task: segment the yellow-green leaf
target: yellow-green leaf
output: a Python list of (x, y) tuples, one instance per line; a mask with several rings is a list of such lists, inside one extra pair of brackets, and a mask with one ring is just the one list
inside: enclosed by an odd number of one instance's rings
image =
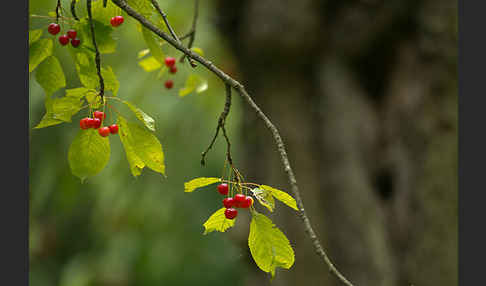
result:
[[(129, 147), (129, 154), (132, 150), (139, 159), (131, 159), (135, 166), (140, 169), (140, 160), (149, 168), (164, 175), (165, 173), (164, 154), (160, 143), (153, 133), (136, 124), (128, 122), (118, 115), (120, 126), (120, 135)], [(133, 155), (128, 154), (127, 153), (127, 158)], [(132, 174), (138, 172), (134, 172), (132, 167)]]
[(100, 1), (93, 1), (92, 4), (92, 18), (95, 20), (99, 21), (99, 22), (108, 26), (110, 23), (111, 18), (118, 15), (121, 15), (122, 10), (119, 7), (112, 3), (112, 1), (107, 1), (107, 6), (103, 8), (103, 1), (99, 0)]
[(144, 0), (127, 0), (128, 5), (133, 8), (133, 9), (147, 18), (149, 18), (152, 14), (154, 11), (154, 9), (150, 1)]
[(200, 56), (204, 56), (203, 50), (201, 48), (197, 47), (192, 47), (191, 50), (196, 53), (200, 55)]
[(179, 96), (183, 97), (189, 94), (194, 91), (197, 93), (200, 93), (206, 90), (208, 87), (207, 81), (201, 78), (199, 75), (195, 74), (191, 74), (186, 80), (184, 87), (179, 90)]
[(85, 96), (91, 92), (95, 91), (84, 87), (78, 87), (80, 88), (66, 89), (65, 92), (66, 92), (65, 96), (68, 97), (72, 97), (76, 98), (81, 99)]
[(154, 36), (153, 32), (144, 27), (142, 27), (142, 31), (143, 37), (152, 55), (160, 64), (164, 64), (165, 58), (165, 56), (161, 48), (160, 43), (159, 41), (154, 38)]
[(265, 190), (269, 192), (274, 198), (282, 202), (288, 206), (295, 210), (298, 210), (296, 202), (294, 198), (287, 193), (283, 191), (274, 188), (266, 185), (260, 185), (260, 188)]
[(40, 123), (34, 128), (37, 129), (46, 127), (58, 124), (65, 122), (71, 122), (71, 117), (75, 114), (82, 108), (82, 102), (79, 98), (71, 97), (52, 98), (49, 96), (47, 96), (45, 101), (46, 113), (43, 117)]
[(150, 52), (150, 50), (148, 49), (144, 49), (140, 51), (139, 51), (137, 55), (138, 59), (140, 59), (149, 54)]
[(150, 130), (154, 132), (155, 132), (155, 123), (154, 119), (130, 102), (123, 100), (119, 100), (122, 102), (127, 105), (130, 109), (143, 124)]
[(263, 189), (257, 188), (255, 188), (251, 190), (251, 191), (260, 204), (264, 206), (272, 213), (275, 207), (275, 203), (274, 199), (272, 195), (269, 191)]
[(270, 272), (273, 278), (275, 274), (275, 269), (278, 267), (288, 269), (292, 266), (295, 260), (294, 252), (286, 236), (275, 226), (271, 220), (264, 215), (254, 211), (252, 214), (252, 219), (250, 225), (250, 230), (248, 240), (248, 244), (253, 258), (258, 267), (265, 272)]
[(112, 91), (113, 95), (116, 96), (118, 92), (119, 88), (119, 82), (116, 77), (111, 67), (107, 66), (106, 68), (101, 68), (101, 73), (103, 77), (105, 86), (105, 91)]
[(66, 81), (65, 76), (60, 63), (55, 56), (49, 56), (39, 65), (36, 74), (36, 79), (38, 83), (42, 86), (48, 96), (49, 96), (59, 89), (66, 86)]
[(30, 45), (35, 42), (41, 37), (43, 30), (41, 29), (38, 29), (34, 30), (29, 30), (29, 45)]
[[(97, 46), (100, 53), (103, 54), (112, 53), (116, 51), (116, 45), (117, 43), (111, 35), (113, 29), (109, 22), (101, 22), (94, 19), (93, 22)], [(75, 48), (71, 47), (69, 49), (78, 50), (81, 48), (86, 48), (94, 51), (94, 46), (92, 40), (91, 30), (89, 22), (87, 19), (82, 19), (74, 24), (74, 29), (77, 29), (78, 36), (81, 40), (81, 45)]]
[(141, 158), (137, 155), (131, 142), (135, 139), (133, 138), (129, 128), (126, 119), (121, 116), (118, 116), (119, 136), (125, 151), (132, 175), (135, 177), (139, 176), (145, 166), (145, 164)]
[(46, 38), (45, 38), (37, 41), (36, 41), (29, 46), (29, 73), (33, 71), (41, 62), (52, 54), (53, 44), (53, 43), (52, 39)]
[(208, 177), (201, 177), (193, 179), (191, 181), (184, 183), (185, 192), (192, 192), (196, 189), (219, 182), (221, 182), (221, 180), (220, 178)]
[(101, 171), (105, 167), (109, 160), (110, 154), (110, 146), (108, 137), (101, 137), (96, 129), (89, 129), (83, 130), (81, 128), (76, 137), (69, 148), (68, 159), (72, 174), (84, 181), (87, 177), (95, 175)]
[(224, 232), (235, 224), (235, 219), (228, 219), (226, 218), (224, 213), (226, 209), (226, 208), (223, 207), (211, 215), (208, 219), (203, 225), (205, 229), (204, 233), (202, 234), (206, 235), (208, 233), (215, 231)]
[(162, 67), (162, 64), (158, 61), (152, 56), (141, 60), (137, 63), (147, 72), (149, 72), (154, 71)]

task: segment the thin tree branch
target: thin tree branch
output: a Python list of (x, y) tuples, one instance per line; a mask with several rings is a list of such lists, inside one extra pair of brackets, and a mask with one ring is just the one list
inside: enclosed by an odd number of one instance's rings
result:
[(77, 17), (75, 9), (75, 6), (77, 2), (77, 0), (72, 0), (71, 3), (70, 7), (71, 9), (71, 13), (75, 20), (76, 19), (77, 21), (81, 20)]
[[(162, 17), (165, 24), (173, 38), (178, 42), (181, 43), (175, 32), (171, 26), (167, 18), (167, 16), (161, 9), (157, 1), (158, 0), (151, 0), (152, 5), (153, 5), (158, 12)], [(190, 58), (188, 59), (192, 67), (196, 67), (198, 65)]]
[(232, 159), (230, 151), (230, 147), (231, 147), (230, 141), (226, 133), (225, 125), (226, 119), (229, 113), (231, 105), (231, 88), (232, 87), (227, 84), (225, 85), (226, 89), (226, 99), (224, 109), (220, 115), (218, 121), (218, 125), (217, 125), (215, 134), (212, 140), (206, 150), (202, 153), (201, 164), (201, 165), (205, 166), (205, 157), (206, 155), (210, 150), (212, 148), (219, 133), (220, 128), (221, 129), (223, 130), (223, 134), (226, 140), (227, 144), (227, 158), (230, 165), (232, 165)]
[(61, 2), (62, 1), (58, 0), (56, 6), (55, 13), (56, 11), (56, 22), (57, 24), (60, 16), (59, 10), (60, 11), (62, 7), (61, 6)]
[(155, 26), (143, 16), (130, 7), (125, 0), (112, 0), (112, 2), (123, 10), (129, 15), (138, 21), (144, 26), (166, 41), (178, 50), (191, 57), (216, 75), (224, 82), (237, 90), (242, 98), (246, 101), (271, 132), (275, 141), (278, 151), (280, 155), (282, 164), (286, 173), (291, 187), (291, 191), (295, 198), (297, 203), (299, 217), (302, 219), (305, 231), (311, 240), (316, 252), (323, 260), (327, 264), (329, 271), (337, 277), (344, 285), (353, 286), (353, 284), (344, 277), (333, 264), (327, 255), (313, 229), (305, 211), (303, 203), (294, 173), (289, 162), (284, 143), (277, 129), (274, 125), (253, 100), (247, 92), (243, 85), (229, 76), (209, 61), (195, 53), (181, 44), (159, 29)]
[(87, 9), (90, 26), (90, 28), (92, 36), (93, 45), (95, 49), (95, 60), (97, 71), (97, 72), (99, 79), (100, 89), (99, 94), (101, 98), (102, 103), (103, 102), (104, 90), (104, 81), (101, 72), (101, 59), (100, 53), (97, 46), (95, 35), (94, 24), (93, 24), (91, 4), (92, 4), (92, 0), (87, 0)]
[[(196, 29), (199, 12), (199, 0), (195, 0), (194, 3), (195, 4), (194, 9), (194, 13), (193, 18), (191, 31), (187, 34), (189, 37), (189, 41), (187, 47), (189, 49), (191, 49), (195, 39)], [(185, 58), (186, 54), (183, 54), (180, 59), (180, 62), (183, 62), (184, 58)]]

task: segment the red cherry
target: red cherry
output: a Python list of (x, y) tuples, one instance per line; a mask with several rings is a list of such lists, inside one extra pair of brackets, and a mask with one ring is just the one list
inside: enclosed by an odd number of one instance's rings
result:
[(90, 119), (86, 117), (84, 119), (83, 117), (80, 121), (80, 128), (82, 129), (86, 129), (90, 128), (88, 121)]
[(59, 41), (62, 46), (63, 44), (63, 46), (68, 44), (69, 42), (69, 37), (66, 35), (62, 35), (59, 37)]
[(109, 126), (110, 133), (113, 134), (117, 134), (119, 129), (118, 125), (117, 124), (113, 124)]
[(76, 38), (71, 40), (71, 45), (74, 47), (78, 47), (80, 43), (80, 40)]
[(48, 28), (48, 32), (53, 35), (55, 35), (59, 33), (61, 28), (60, 27), (59, 25), (55, 23), (50, 23), (52, 24), (49, 24)]
[(95, 124), (95, 122), (93, 118), (87, 118), (86, 123), (87, 127), (89, 128), (93, 128)]
[(171, 89), (173, 86), (173, 82), (172, 80), (168, 80), (165, 82), (165, 86), (167, 89)]
[(250, 196), (246, 196), (245, 201), (242, 203), (241, 203), (240, 207), (243, 208), (248, 208), (253, 204), (253, 200)]
[(75, 39), (77, 34), (77, 32), (75, 30), (71, 29), (67, 31), (67, 36), (72, 39)]
[(227, 195), (229, 190), (228, 184), (224, 183), (221, 184), (217, 186), (218, 192), (222, 195)]
[(170, 67), (169, 71), (170, 73), (175, 74), (177, 71), (177, 67), (175, 66), (171, 66), (173, 67)]
[(236, 209), (232, 208), (227, 208), (224, 213), (225, 213), (225, 217), (228, 219), (234, 219), (237, 215), (238, 211)]
[(223, 199), (223, 203), (224, 207), (229, 208), (231, 208), (234, 204), (234, 199), (230, 197), (228, 198)]
[(117, 19), (116, 21), (115, 17), (113, 17), (110, 19), (110, 23), (113, 27), (117, 27), (118, 26)]
[(165, 59), (165, 63), (168, 68), (169, 66), (169, 68), (174, 66), (176, 61), (176, 59), (172, 57), (166, 57)]
[(92, 128), (98, 129), (99, 127), (100, 129), (101, 124), (101, 120), (97, 118), (93, 118)]
[(241, 208), (241, 207), (245, 201), (246, 197), (245, 195), (241, 194), (237, 194), (233, 197), (235, 201), (235, 207), (240, 208)]
[(102, 127), (98, 129), (99, 134), (103, 137), (105, 137), (109, 135), (110, 134), (110, 130), (109, 127)]
[(94, 118), (99, 118), (97, 119), (102, 120), (106, 119), (106, 114), (104, 112), (100, 111), (95, 111), (93, 115), (94, 115)]
[(124, 20), (123, 16), (116, 16), (114, 17), (118, 27), (120, 25), (124, 22)]

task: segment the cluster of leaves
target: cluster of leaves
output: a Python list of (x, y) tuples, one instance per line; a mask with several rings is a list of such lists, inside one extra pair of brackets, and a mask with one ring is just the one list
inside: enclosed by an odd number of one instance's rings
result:
[[(293, 265), (295, 259), (293, 250), (287, 238), (273, 223), (269, 218), (251, 207), (250, 212), (252, 217), (248, 239), (248, 243), (251, 254), (255, 262), (260, 269), (271, 274), (273, 278), (277, 267), (288, 269)], [(295, 210), (298, 210), (295, 199), (285, 192), (266, 185), (249, 184), (254, 186), (254, 188), (249, 188), (249, 190), (262, 206), (266, 207), (269, 211), (273, 212), (275, 208), (275, 198)], [(234, 226), (236, 219), (227, 219), (224, 214), (225, 208), (221, 208), (211, 215), (203, 225), (205, 234), (215, 231), (224, 232), (228, 229)], [(199, 188), (222, 182), (222, 179), (213, 177), (200, 177), (192, 180), (184, 184), (185, 192), (192, 192)], [(229, 182), (236, 185), (246, 183)]]
[[(67, 122), (72, 122), (72, 117), (85, 108), (89, 108), (88, 117), (93, 109), (105, 108), (109, 103), (116, 102), (121, 103), (128, 107), (144, 126), (129, 122), (117, 111), (117, 123), (120, 129), (119, 135), (133, 176), (139, 176), (144, 166), (165, 175), (164, 154), (160, 143), (154, 134), (155, 130), (155, 123), (154, 119), (130, 102), (116, 97), (120, 86), (115, 74), (110, 66), (101, 66), (101, 73), (104, 79), (105, 91), (112, 93), (111, 97), (105, 96), (103, 102), (98, 94), (99, 82), (95, 62), (95, 52), (90, 31), (89, 20), (85, 17), (73, 23), (72, 27), (78, 31), (78, 35), (82, 40), (81, 45), (77, 47), (66, 46), (62, 49), (67, 49), (72, 58), (75, 65), (76, 71), (82, 86), (64, 90), (64, 96), (55, 97), (54, 92), (66, 87), (66, 78), (60, 62), (54, 54), (54, 40), (50, 37), (42, 38), (43, 29), (29, 30), (29, 72), (35, 71), (35, 79), (46, 93), (45, 102), (46, 112), (42, 119), (34, 128), (39, 129)], [(68, 160), (72, 173), (83, 181), (88, 177), (99, 173), (108, 163), (110, 155), (110, 146), (108, 138), (100, 136), (95, 129), (79, 130), (69, 149)], [(102, 5), (102, 1), (95, 1), (93, 5), (93, 20), (96, 39), (98, 48), (101, 54), (107, 54), (116, 52), (116, 42), (112, 36), (113, 28), (109, 24), (110, 18), (121, 13), (120, 9), (110, 2), (105, 9)]]

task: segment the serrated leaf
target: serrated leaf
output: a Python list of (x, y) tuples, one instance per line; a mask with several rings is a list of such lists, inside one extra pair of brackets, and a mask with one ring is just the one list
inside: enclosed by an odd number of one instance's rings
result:
[(254, 211), (252, 214), (252, 219), (250, 225), (250, 230), (248, 240), (248, 244), (253, 258), (258, 267), (265, 272), (270, 272), (273, 278), (277, 267), (288, 269), (292, 266), (295, 260), (294, 252), (286, 236), (275, 226), (271, 220), (264, 215)]
[[(109, 20), (106, 24), (101, 22), (94, 19), (93, 22), (97, 46), (100, 53), (105, 54), (112, 53), (116, 51), (116, 42), (111, 35), (114, 29), (110, 25)], [(91, 30), (90, 25), (88, 19), (82, 19), (76, 22), (74, 26), (78, 34), (77, 38), (78, 37), (81, 41), (81, 45), (75, 48), (70, 46), (70, 49), (76, 50), (82, 48), (86, 48), (90, 50), (94, 51), (94, 46), (92, 40)]]
[(140, 51), (139, 51), (137, 55), (137, 58), (140, 59), (144, 57), (150, 53), (150, 50), (148, 49), (144, 49)]
[(162, 64), (153, 57), (152, 56), (141, 60), (137, 63), (147, 72), (149, 72), (154, 71), (162, 67)]
[(125, 151), (126, 156), (129, 163), (130, 169), (133, 176), (136, 177), (140, 175), (142, 171), (145, 166), (145, 164), (141, 158), (137, 155), (132, 144), (131, 143), (134, 139), (132, 135), (128, 126), (128, 122), (122, 116), (118, 116), (117, 122), (119, 126), (119, 136)]
[(204, 53), (202, 49), (198, 47), (192, 47), (191, 50), (196, 53), (200, 55), (200, 56), (204, 56)]
[(82, 106), (82, 102), (80, 99), (72, 97), (50, 98), (50, 96), (47, 96), (45, 101), (46, 113), (43, 117), (40, 123), (33, 128), (38, 129), (59, 124), (65, 122), (72, 122), (71, 117), (75, 114), (80, 110)]
[(120, 136), (126, 140), (124, 144), (130, 145), (129, 151), (133, 151), (139, 159), (134, 161), (139, 163), (140, 160), (149, 168), (164, 175), (165, 175), (164, 152), (163, 154), (162, 146), (154, 134), (146, 130), (145, 128), (133, 123), (128, 122), (122, 117), (118, 115), (120, 126)]
[(200, 93), (206, 90), (208, 87), (207, 81), (201, 78), (199, 75), (195, 74), (191, 74), (186, 80), (184, 87), (179, 90), (179, 96), (183, 97), (189, 94), (194, 91), (197, 93)]
[(229, 228), (234, 226), (235, 222), (236, 219), (231, 219), (231, 220), (226, 218), (224, 213), (226, 209), (226, 208), (223, 207), (211, 215), (208, 219), (203, 225), (205, 229), (204, 233), (202, 234), (206, 235), (208, 233), (215, 231), (224, 232)]
[(83, 130), (81, 128), (76, 137), (69, 148), (68, 159), (72, 174), (78, 177), (83, 181), (88, 177), (95, 175), (101, 171), (105, 167), (109, 160), (110, 154), (110, 146), (108, 137), (101, 137), (96, 129), (89, 129)]
[(66, 81), (65, 76), (60, 63), (55, 56), (48, 56), (38, 67), (36, 73), (36, 80), (46, 92), (47, 96), (49, 96), (59, 89), (66, 86)]
[(43, 31), (42, 29), (37, 29), (35, 30), (29, 30), (29, 45), (30, 45), (35, 42), (39, 39), (40, 39), (41, 35), (42, 35)]
[(99, 97), (98, 98), (99, 93), (95, 90), (91, 90), (93, 89), (89, 90), (85, 96), (86, 99), (93, 109), (99, 109), (102, 105), (102, 103)]
[(274, 188), (266, 185), (260, 185), (260, 188), (265, 190), (269, 192), (275, 199), (279, 200), (285, 204), (293, 209), (298, 211), (297, 205), (295, 199), (287, 193), (283, 191)]
[(208, 177), (200, 177), (198, 178), (192, 179), (191, 181), (184, 183), (184, 191), (187, 192), (193, 192), (195, 189), (210, 185), (218, 182), (222, 182), (220, 178)]
[(151, 54), (154, 58), (154, 59), (158, 61), (161, 65), (164, 64), (165, 58), (165, 56), (161, 48), (160, 43), (159, 41), (154, 38), (154, 36), (153, 32), (144, 27), (142, 27), (142, 34), (146, 44), (149, 49)]
[[(82, 52), (73, 52), (73, 57), (75, 61), (75, 65), (77, 72), (79, 78), (83, 86), (90, 89), (94, 89), (99, 88), (99, 78), (98, 78), (94, 55)], [(102, 67), (101, 69), (101, 73), (103, 77), (105, 86), (105, 91), (112, 91), (113, 95), (116, 96), (119, 89), (119, 82), (116, 77), (111, 67), (107, 66), (106, 68)]]
[(272, 195), (269, 191), (263, 189), (257, 188), (253, 188), (255, 189), (251, 189), (251, 191), (260, 204), (264, 206), (272, 213), (275, 207), (275, 203), (274, 199)]
[(134, 112), (135, 116), (150, 130), (154, 132), (155, 132), (155, 123), (154, 119), (140, 109), (130, 102), (123, 100), (119, 100), (122, 102), (133, 112)]
[(52, 54), (53, 45), (53, 41), (51, 39), (45, 38), (46, 39), (41, 39), (33, 43), (29, 46), (29, 73), (33, 71), (40, 63)]

